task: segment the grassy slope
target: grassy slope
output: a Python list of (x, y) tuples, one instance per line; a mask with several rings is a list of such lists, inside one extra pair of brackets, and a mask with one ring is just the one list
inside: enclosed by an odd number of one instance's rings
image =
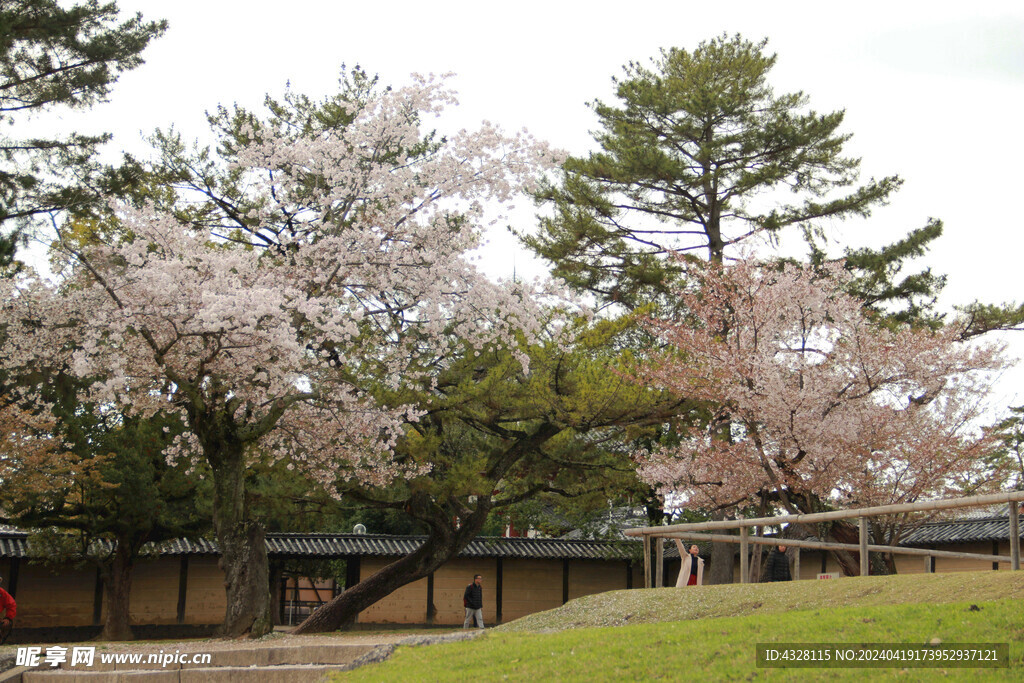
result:
[[(400, 648), (388, 662), (354, 671), (335, 680), (624, 680), (679, 679), (689, 670), (703, 680), (767, 679), (776, 680), (818, 679), (855, 680), (886, 678), (929, 681), (940, 675), (955, 680), (1020, 680), (1024, 675), (1024, 620), (1020, 601), (1024, 594), (1024, 572), (983, 572), (979, 573), (858, 578), (786, 584), (736, 585), (677, 590), (620, 591), (582, 598), (557, 609), (527, 617), (490, 631), (485, 637), (473, 641), (420, 648)], [(1011, 670), (948, 669), (758, 669), (753, 665), (756, 642), (903, 642), (926, 643), (935, 639), (945, 642), (1010, 642)]]
[(985, 601), (1006, 598), (1024, 598), (1024, 572), (990, 572), (981, 572), (853, 578), (797, 582), (693, 587), (684, 589), (622, 590), (582, 597), (559, 608), (534, 614), (499, 627), (496, 631), (540, 631), (587, 627), (596, 627), (786, 612), (796, 610), (920, 603), (941, 603), (965, 600)]

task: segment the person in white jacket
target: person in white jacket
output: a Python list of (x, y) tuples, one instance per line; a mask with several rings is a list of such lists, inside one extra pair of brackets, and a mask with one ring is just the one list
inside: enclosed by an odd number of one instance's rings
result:
[(696, 544), (691, 545), (688, 552), (684, 552), (684, 547), (681, 541), (677, 539), (675, 541), (682, 560), (682, 566), (676, 583), (676, 587), (680, 587), (696, 585), (702, 585), (704, 561), (699, 555), (699, 549)]

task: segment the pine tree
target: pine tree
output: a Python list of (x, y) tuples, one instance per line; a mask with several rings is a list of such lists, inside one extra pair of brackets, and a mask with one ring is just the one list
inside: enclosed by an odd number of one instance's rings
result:
[(65, 137), (20, 138), (17, 125), (33, 115), (60, 109), (84, 109), (105, 100), (119, 75), (142, 64), (141, 54), (151, 40), (164, 32), (167, 22), (144, 22), (140, 14), (119, 23), (117, 3), (100, 4), (97, 0), (89, 0), (68, 7), (54, 0), (0, 0), (0, 232), (0, 266), (12, 259), (18, 231), (24, 230), (37, 216), (65, 210), (84, 212), (102, 196), (117, 190), (127, 180), (121, 173), (102, 167), (94, 158), (97, 147), (109, 139), (109, 135), (90, 136), (73, 133)]
[[(821, 234), (822, 221), (869, 215), (872, 209), (885, 203), (902, 181), (895, 175), (858, 184), (860, 160), (842, 154), (851, 134), (840, 132), (844, 111), (821, 114), (807, 108), (809, 98), (802, 92), (776, 94), (767, 81), (777, 56), (765, 52), (766, 39), (756, 43), (723, 35), (689, 50), (678, 48), (664, 49), (651, 68), (632, 61), (615, 81), (618, 104), (592, 103), (601, 127), (595, 137), (601, 151), (567, 160), (560, 184), (550, 184), (537, 196), (553, 208), (553, 215), (544, 219), (539, 234), (524, 237), (526, 244), (553, 264), (555, 273), (573, 286), (596, 294), (602, 302), (617, 302), (633, 308), (670, 291), (680, 269), (669, 252), (705, 252), (712, 261), (721, 261), (726, 248), (758, 235), (774, 239), (787, 227), (797, 227), (810, 237)], [(930, 230), (917, 236), (933, 238), (937, 234)]]

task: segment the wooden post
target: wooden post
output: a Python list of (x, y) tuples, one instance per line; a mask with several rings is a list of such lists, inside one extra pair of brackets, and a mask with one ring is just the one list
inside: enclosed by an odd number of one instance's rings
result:
[(1020, 543), (1019, 520), (1019, 508), (1017, 503), (1011, 502), (1009, 506), (1009, 528), (1010, 542), (1011, 570), (1020, 570)]
[(862, 515), (859, 520), (860, 561), (860, 576), (869, 576), (868, 532), (868, 518)]
[(926, 556), (924, 557), (925, 573), (931, 573), (931, 556)]
[(357, 555), (345, 556), (346, 566), (345, 590), (350, 589), (359, 583), (361, 579), (361, 556)]
[(495, 619), (498, 624), (503, 623), (503, 559), (499, 557), (496, 562), (496, 585), (495, 589), (496, 595), (496, 615)]
[[(751, 552), (751, 560), (749, 572), (749, 583), (759, 583), (761, 578), (760, 573), (762, 564), (762, 545), (755, 542)], [(765, 533), (765, 526), (755, 526), (753, 538), (763, 538)]]
[(800, 580), (800, 570), (801, 552), (799, 547), (793, 547), (794, 556), (793, 577), (794, 580)]
[(749, 528), (745, 526), (740, 528), (740, 582), (744, 584), (749, 583), (749, 561), (748, 552), (749, 546), (748, 542)]
[[(437, 611), (434, 602), (434, 573), (430, 572), (427, 577), (426, 596), (426, 624), (432, 625)], [(500, 619), (496, 620), (500, 623)]]
[(20, 558), (15, 557), (10, 560), (10, 567), (7, 585), (7, 589), (12, 597), (16, 597), (20, 566)]
[(655, 583), (655, 587), (664, 587), (664, 538), (660, 536), (656, 538), (655, 549), (656, 558), (655, 561), (655, 570), (656, 574)]
[(188, 568), (189, 556), (186, 554), (181, 557), (179, 568), (179, 576), (178, 597), (176, 611), (176, 623), (181, 624), (185, 624), (188, 573)]
[(651, 588), (650, 556), (651, 552), (651, 540), (650, 536), (645, 534), (643, 538), (644, 568), (644, 578), (645, 588)]
[(96, 573), (94, 591), (93, 616), (93, 625), (102, 625), (103, 621), (103, 585), (100, 570), (98, 567)]

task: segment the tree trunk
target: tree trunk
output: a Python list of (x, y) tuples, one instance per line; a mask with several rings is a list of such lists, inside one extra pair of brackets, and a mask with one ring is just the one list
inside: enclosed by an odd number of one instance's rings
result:
[(456, 530), (441, 524), (432, 524), (430, 533), (422, 546), (412, 553), (386, 566), (377, 572), (349, 588), (313, 613), (295, 629), (294, 633), (298, 634), (331, 631), (349, 627), (355, 623), (359, 613), (402, 586), (427, 576), (453, 557), (467, 545), (483, 525), (486, 515), (482, 515), (477, 519), (466, 520), (462, 527)]
[(263, 529), (258, 523), (248, 518), (244, 481), (244, 461), (240, 447), (237, 452), (217, 459), (216, 465), (211, 460), (214, 488), (214, 525), (221, 552), (220, 567), (224, 571), (227, 602), (225, 619), (218, 633), (225, 637), (239, 637), (245, 635), (257, 639), (273, 630), (267, 556)]
[(130, 626), (130, 593), (134, 560), (130, 544), (118, 538), (112, 561), (99, 571), (105, 595), (105, 613), (104, 626), (98, 640), (114, 641), (133, 640), (134, 636)]
[(647, 497), (644, 503), (645, 512), (648, 520), (649, 526), (660, 526), (664, 524), (666, 517), (663, 504), (656, 492), (652, 489), (648, 489), (647, 493)]
[[(709, 574), (706, 578), (705, 583), (711, 585), (732, 584), (734, 578), (733, 574), (735, 550), (738, 546), (734, 544), (720, 543), (712, 543), (712, 550)], [(726, 519), (726, 512), (717, 510), (713, 515), (713, 521), (721, 521)]]
[[(751, 550), (752, 557), (749, 568), (749, 574), (748, 583), (758, 583), (762, 581), (763, 575), (763, 561), (766, 562), (766, 558), (762, 558), (764, 545), (754, 544)], [(764, 538), (764, 526), (760, 526), (755, 529), (755, 536)]]
[[(859, 544), (859, 527), (846, 520), (836, 520), (832, 524), (828, 535), (835, 541), (855, 545)], [(839, 564), (844, 576), (860, 576), (859, 552), (840, 550), (830, 551)]]
[[(808, 534), (813, 530), (814, 534), (821, 538), (833, 540), (844, 544), (859, 545), (860, 539), (859, 525), (849, 520), (836, 520), (824, 525), (812, 525), (803, 531)], [(860, 551), (833, 550), (829, 551), (836, 560), (844, 576), (860, 576)], [(791, 499), (796, 508), (790, 507), (789, 512), (810, 514), (823, 511), (819, 500), (810, 493), (801, 495), (791, 495)], [(872, 574), (880, 575), (889, 573), (886, 569), (884, 561), (879, 554), (869, 554), (870, 570)]]

